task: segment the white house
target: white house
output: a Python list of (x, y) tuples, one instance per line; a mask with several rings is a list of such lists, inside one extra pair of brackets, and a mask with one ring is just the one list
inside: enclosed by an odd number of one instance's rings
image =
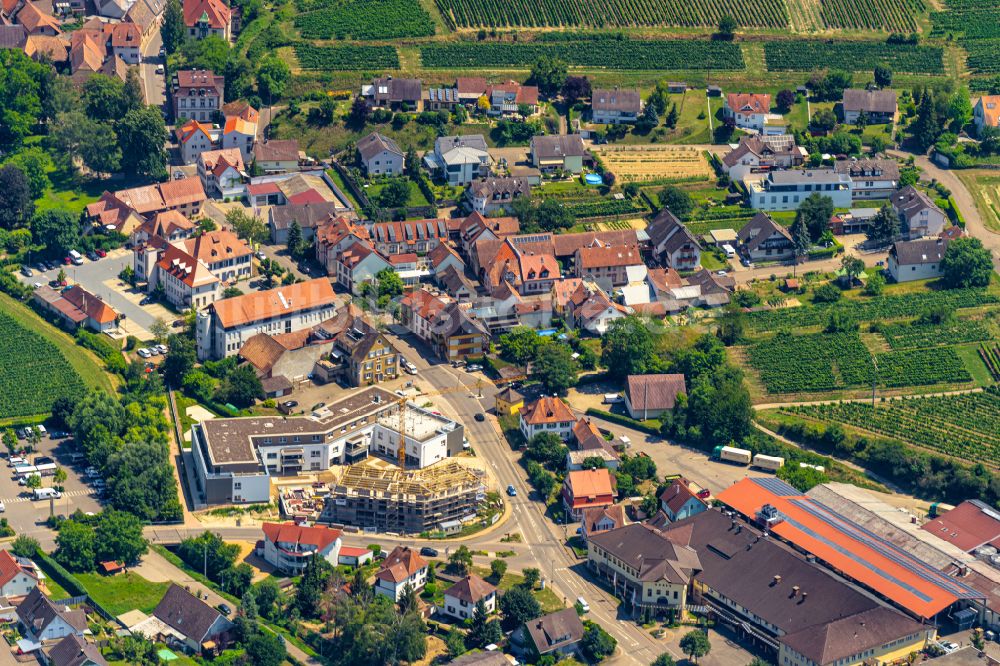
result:
[(835, 208), (850, 208), (853, 200), (853, 182), (848, 174), (840, 173), (833, 169), (825, 168), (821, 169), (771, 171), (763, 178), (750, 176), (743, 182), (748, 192), (750, 206), (755, 209), (771, 211), (788, 210), (797, 210), (801, 202), (813, 194), (818, 193), (831, 199)]
[(480, 178), (484, 178), (490, 174), (491, 157), (488, 152), (486, 142), (482, 135), (475, 134), (469, 135), (440, 137), (436, 139), (433, 153), (424, 158), (427, 165), (434, 170), (451, 186), (465, 186)]
[(110, 43), (113, 55), (119, 57), (128, 65), (137, 65), (142, 62), (141, 45), (142, 35), (138, 26), (131, 23), (123, 22), (114, 25), (111, 31)]
[(35, 574), (24, 567), (6, 550), (1, 550), (0, 555), (0, 596), (10, 598), (16, 598), (25, 596), (38, 586), (38, 579)]
[(237, 148), (204, 151), (197, 157), (197, 169), (206, 193), (215, 195), (222, 198), (241, 198), (245, 190), (243, 182), (247, 175), (241, 151)]
[(755, 130), (763, 133), (771, 105), (771, 96), (767, 94), (741, 93), (729, 93), (726, 97), (723, 109), (724, 117), (732, 120), (737, 128)]
[(203, 152), (212, 150), (218, 139), (219, 132), (210, 124), (194, 120), (190, 120), (175, 130), (175, 134), (178, 144), (181, 157), (184, 164), (193, 164)]
[(366, 174), (370, 176), (381, 175), (397, 176), (403, 174), (404, 170), (405, 155), (396, 142), (392, 139), (377, 132), (373, 132), (358, 141), (357, 146), (359, 161)]
[(984, 128), (988, 127), (995, 128), (1000, 126), (1000, 95), (984, 95), (977, 100), (973, 109), (973, 121), (980, 136)]
[(891, 195), (891, 205), (899, 217), (904, 237), (908, 240), (915, 240), (926, 236), (935, 237), (939, 235), (943, 229), (947, 220), (947, 216), (926, 193), (910, 185)]
[(513, 200), (521, 196), (530, 196), (531, 186), (526, 178), (504, 177), (506, 178), (489, 177), (471, 182), (466, 191), (466, 197), (469, 207), (474, 211), (486, 216), (500, 210), (512, 211), (511, 205)]
[(285, 575), (297, 576), (302, 574), (313, 555), (317, 555), (335, 566), (339, 563), (339, 554), (342, 544), (341, 531), (323, 526), (307, 527), (290, 523), (264, 523), (262, 527), (264, 538), (260, 554), (266, 562)]
[(535, 435), (545, 432), (556, 434), (563, 440), (569, 440), (577, 419), (563, 400), (557, 397), (543, 396), (525, 405), (518, 413), (520, 429), (526, 440), (530, 441)]
[(660, 507), (666, 516), (669, 522), (676, 522), (702, 512), (708, 509), (707, 503), (692, 491), (687, 480), (682, 477), (673, 480), (660, 496)]
[(722, 166), (732, 181), (742, 181), (752, 173), (759, 173), (778, 168), (786, 169), (801, 166), (809, 153), (803, 148), (796, 146), (794, 136), (784, 134), (779, 136), (758, 135), (741, 137), (739, 143), (722, 158)]
[(427, 562), (414, 550), (406, 546), (397, 546), (380, 565), (380, 570), (376, 573), (375, 592), (390, 598), (394, 601), (398, 601), (407, 587), (411, 587), (415, 591), (422, 589), (426, 583), (428, 566)]
[(947, 249), (948, 239), (944, 238), (927, 238), (909, 241), (897, 241), (890, 250), (887, 264), (890, 275), (897, 282), (901, 282), (935, 278), (941, 276), (941, 261)]
[(373, 282), (380, 271), (393, 268), (388, 260), (373, 248), (369, 240), (359, 240), (336, 254), (332, 262), (333, 274), (338, 285), (342, 286), (356, 296), (361, 294), (361, 290), (365, 283)]
[(483, 601), (487, 615), (496, 611), (497, 597), (497, 589), (475, 574), (469, 574), (444, 591), (444, 603), (441, 611), (461, 622), (471, 618), (479, 601)]
[(199, 313), (196, 322), (196, 340), (199, 359), (219, 359), (236, 354), (246, 339), (258, 333), (290, 333), (314, 326), (332, 317), (335, 311), (336, 299), (330, 280), (324, 277), (264, 291), (250, 293), (213, 303)]
[(74, 609), (56, 604), (43, 594), (40, 588), (34, 587), (17, 607), (17, 618), (25, 636), (31, 640), (38, 642), (57, 640), (69, 635), (81, 636), (88, 629), (88, 625), (85, 611), (81, 609)]
[(895, 160), (887, 159), (859, 159), (853, 158), (848, 160), (838, 160), (833, 167), (839, 173), (848, 175), (852, 182), (852, 196), (854, 200), (877, 199), (887, 199), (897, 190), (900, 175), (898, 164)]
[(639, 90), (622, 90), (617, 87), (613, 89), (594, 89), (591, 96), (592, 102), (592, 121), (597, 124), (610, 124), (635, 123), (642, 112), (643, 106)]

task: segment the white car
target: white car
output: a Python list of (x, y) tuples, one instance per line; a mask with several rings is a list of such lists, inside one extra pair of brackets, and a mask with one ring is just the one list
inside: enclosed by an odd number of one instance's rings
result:
[(153, 354), (149, 349), (145, 348), (141, 348), (136, 351), (138, 355), (143, 358), (150, 358)]
[(44, 425), (40, 424), (36, 426), (36, 430), (38, 431), (39, 435), (43, 436), (43, 437), (47, 435), (47, 431)]
[(161, 354), (167, 354), (169, 350), (168, 349), (167, 345), (163, 344), (159, 344), (154, 348)]
[(5, 511), (5, 506), (3, 502), (1, 500), (0, 503), (0, 513), (4, 513)]

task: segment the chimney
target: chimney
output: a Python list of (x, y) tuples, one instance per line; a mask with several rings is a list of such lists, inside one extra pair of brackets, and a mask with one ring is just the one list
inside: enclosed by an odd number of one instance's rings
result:
[(792, 591), (791, 596), (793, 598), (797, 596), (800, 590), (800, 586), (796, 585), (792, 587)]
[(773, 585), (777, 585), (780, 584), (781, 580), (781, 576), (779, 575), (774, 575), (773, 580)]

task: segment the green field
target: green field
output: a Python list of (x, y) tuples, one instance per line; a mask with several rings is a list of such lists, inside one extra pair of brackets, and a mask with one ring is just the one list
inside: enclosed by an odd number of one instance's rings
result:
[(156, 607), (170, 585), (168, 582), (158, 583), (151, 582), (132, 572), (126, 572), (113, 576), (106, 576), (95, 573), (81, 573), (75, 575), (93, 599), (111, 613), (116, 616), (131, 610), (136, 609), (148, 614)]
[(44, 414), (50, 411), (52, 402), (60, 396), (77, 396), (85, 389), (99, 388), (110, 391), (113, 385), (97, 359), (92, 353), (77, 346), (71, 337), (46, 322), (25, 305), (0, 292), (0, 363), (0, 423)]
[[(423, 207), (430, 205), (415, 181), (408, 179), (404, 179), (409, 188), (409, 196), (405, 205), (407, 207)], [(365, 193), (373, 203), (377, 203), (380, 194), (387, 184), (383, 182), (379, 182), (371, 185), (364, 189)]]
[(781, 408), (782, 413), (828, 423), (838, 423), (879, 435), (889, 436), (915, 446), (940, 452), (966, 460), (982, 462), (993, 467), (1000, 467), (1000, 390), (994, 387), (983, 392), (939, 397), (919, 397), (890, 399), (876, 403), (875, 408), (869, 402), (856, 402)]

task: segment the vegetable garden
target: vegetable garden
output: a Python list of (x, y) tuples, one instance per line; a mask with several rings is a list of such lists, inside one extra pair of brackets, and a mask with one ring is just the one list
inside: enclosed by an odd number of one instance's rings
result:
[(776, 330), (783, 327), (798, 328), (826, 324), (831, 311), (836, 308), (849, 317), (859, 321), (868, 321), (910, 317), (919, 312), (939, 308), (951, 309), (968, 308), (997, 303), (998, 298), (978, 289), (971, 288), (938, 291), (916, 294), (889, 296), (852, 300), (832, 305), (786, 308), (753, 312), (747, 314), (749, 326), (757, 331)]
[(529, 67), (542, 56), (557, 57), (574, 66), (632, 70), (688, 70), (701, 69), (724, 70), (742, 70), (745, 65), (739, 45), (731, 42), (717, 42), (701, 40), (604, 40), (600, 41), (573, 41), (550, 43), (518, 43), (458, 42), (421, 45), (420, 51), (424, 68), (463, 68)]
[(682, 0), (611, 0), (604, 2), (592, 0), (436, 0), (441, 13), (456, 27), (559, 27), (582, 26), (605, 27), (654, 26), (679, 26), (683, 27), (716, 26), (723, 16), (730, 15), (743, 27), (783, 28), (788, 26), (788, 15), (784, 0), (749, 0), (745, 3), (734, 0), (695, 0), (689, 3)]
[(24, 417), (50, 412), (53, 401), (60, 397), (77, 397), (85, 391), (85, 384), (54, 343), (26, 328), (14, 318), (4, 312), (0, 312), (0, 414), (0, 418)]
[[(751, 345), (748, 349), (748, 357), (769, 393), (782, 393), (826, 391), (872, 384), (874, 369), (871, 362), (871, 354), (856, 333), (792, 335), (785, 333)], [(889, 388), (971, 381), (972, 377), (953, 348), (887, 352), (874, 355), (878, 368), (878, 385)]]
[(882, 30), (888, 32), (908, 33), (917, 31), (914, 15), (925, 11), (923, 0), (821, 0), (823, 21), (828, 28), (864, 30)]
[(434, 34), (434, 25), (430, 16), (416, 0), (350, 0), (344, 3), (332, 3), (315, 11), (299, 14), (294, 21), (302, 36), (308, 39), (342, 39), (370, 40), (428, 36)]
[(624, 182), (685, 181), (710, 179), (714, 173), (701, 151), (689, 146), (654, 145), (637, 146), (613, 145), (598, 146), (596, 150), (606, 168)]
[(301, 68), (305, 70), (323, 70), (346, 71), (360, 70), (367, 71), (379, 71), (387, 69), (399, 69), (398, 54), (393, 46), (316, 46), (308, 44), (295, 45), (295, 52)]
[(901, 440), (917, 446), (938, 451), (965, 460), (979, 461), (994, 467), (1000, 466), (1000, 390), (994, 387), (983, 392), (939, 397), (913, 397), (890, 399), (878, 402), (873, 410), (871, 403), (852, 402), (782, 408), (781, 412), (827, 422), (837, 422)]
[(771, 71), (806, 71), (825, 68), (853, 71), (868, 71), (880, 64), (887, 64), (893, 71), (915, 73), (944, 74), (942, 48), (907, 44), (892, 44), (884, 42), (864, 41), (781, 40), (765, 42), (764, 50), (767, 69)]

